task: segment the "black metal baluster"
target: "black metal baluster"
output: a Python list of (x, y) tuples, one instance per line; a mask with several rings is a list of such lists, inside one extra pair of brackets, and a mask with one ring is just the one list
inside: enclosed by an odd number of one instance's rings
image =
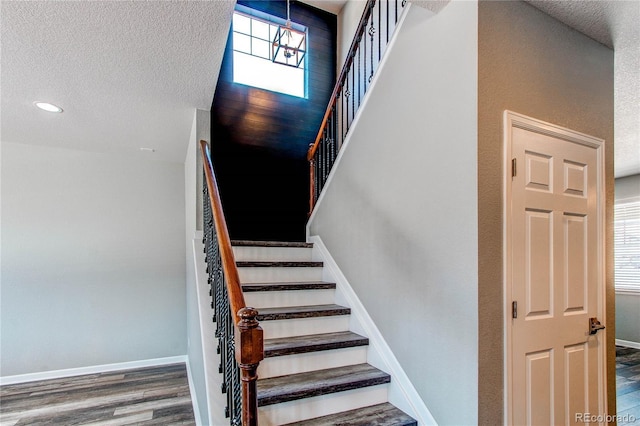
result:
[(330, 143), (331, 145), (330, 136), (330, 127), (327, 127), (326, 137), (325, 142), (325, 164), (324, 183), (325, 185), (327, 180), (331, 165), (330, 164)]
[(387, 0), (385, 1), (386, 5), (386, 41), (388, 45), (389, 39), (389, 9), (390, 5), (389, 4), (389, 0)]
[(340, 145), (342, 145), (343, 138), (344, 124), (343, 117), (344, 109), (343, 94), (342, 89), (339, 93), (337, 101), (338, 103), (338, 118), (339, 122), (338, 129), (340, 141)]
[[(358, 108), (360, 105), (362, 96), (361, 85), (361, 50), (362, 49), (358, 48)], [(360, 40), (358, 41), (361, 41), (361, 37)]]
[[(242, 392), (240, 374), (240, 368), (234, 355), (233, 360), (233, 377), (232, 377), (234, 385), (233, 388), (233, 393), (232, 397), (234, 410), (234, 414), (231, 420), (231, 426), (242, 426)], [(233, 338), (230, 343), (230, 350), (232, 354), (235, 354), (235, 341)]]
[(364, 91), (361, 95), (361, 100), (363, 97), (364, 93), (366, 93), (367, 87), (367, 42), (366, 37), (365, 39), (363, 34), (363, 44), (362, 42), (363, 50), (363, 75), (362, 73), (363, 81), (363, 87)]
[(227, 386), (226, 392), (227, 396), (227, 402), (228, 416), (231, 420), (234, 413), (233, 412), (233, 386), (234, 386), (232, 374), (233, 374), (233, 364), (235, 359), (233, 349), (233, 333), (234, 333), (232, 320), (229, 303), (228, 293), (226, 290), (226, 282), (224, 286), (225, 292), (225, 299), (228, 303), (225, 303), (225, 352), (225, 382)]
[(339, 117), (339, 112), (336, 108), (335, 115), (336, 113), (336, 126), (334, 132), (335, 130), (335, 139), (336, 149), (338, 153), (341, 148), (342, 144), (342, 140), (340, 138)]
[[(347, 84), (346, 97), (347, 110), (346, 121), (346, 132), (348, 133), (350, 126), (351, 123), (349, 115), (349, 101), (353, 102), (352, 93), (350, 92), (349, 85), (349, 74), (351, 70), (352, 72), (352, 67), (351, 65), (347, 72), (346, 79)], [(351, 110), (352, 111), (353, 109), (353, 104)], [(353, 87), (353, 84), (350, 86)]]
[(324, 181), (325, 175), (325, 170), (326, 152), (325, 154), (326, 148), (326, 125), (323, 131), (322, 136), (320, 144), (320, 151), (321, 173), (321, 177), (320, 175), (321, 182), (321, 186), (324, 187), (325, 179)]
[(382, 19), (381, 15), (382, 11), (381, 12), (382, 6), (382, 0), (378, 1), (378, 63), (380, 62), (381, 58), (381, 44), (382, 24)]
[[(370, 26), (368, 32), (370, 36), (371, 48), (370, 59), (371, 67), (371, 71), (370, 75), (368, 79), (368, 83), (372, 82), (374, 71), (374, 64), (373, 60), (374, 56), (374, 46), (373, 48), (375, 31), (374, 22), (374, 16), (373, 9), (375, 5), (375, 1), (371, 3), (371, 21)], [(366, 41), (365, 44), (366, 46)]]
[(323, 174), (324, 164), (323, 155), (323, 140), (321, 137), (319, 144), (317, 152), (318, 156), (318, 173), (317, 177), (319, 184), (319, 190), (321, 191), (323, 187)]
[(323, 166), (322, 175), (322, 184), (324, 188), (324, 186), (326, 182), (326, 178), (328, 166), (327, 162), (328, 158), (327, 151), (328, 153), (327, 144), (327, 130), (326, 126), (323, 134), (322, 147), (323, 147), (322, 154), (322, 162)]
[(353, 121), (354, 116), (355, 118), (355, 99), (356, 95), (355, 76), (355, 52), (354, 50), (353, 55), (351, 67), (352, 75), (352, 99), (351, 124)]
[(315, 178), (315, 198), (314, 202), (316, 202), (318, 199), (321, 189), (319, 182), (319, 175), (320, 177), (319, 170), (319, 162), (318, 153), (316, 150), (315, 156), (315, 160), (314, 167), (316, 180)]
[(336, 153), (336, 147), (337, 149), (336, 142), (336, 112), (335, 107), (334, 107), (331, 113), (332, 118), (331, 133), (331, 143), (332, 147), (331, 160), (331, 165), (330, 169), (332, 168), (334, 163), (335, 163)]

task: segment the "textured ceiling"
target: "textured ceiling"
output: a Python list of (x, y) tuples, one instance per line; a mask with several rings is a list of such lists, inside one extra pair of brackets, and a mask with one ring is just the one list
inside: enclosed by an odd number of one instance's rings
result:
[[(83, 150), (141, 155), (140, 147), (155, 148), (154, 159), (183, 162), (195, 108), (210, 109), (235, 0), (188, 1), (180, 0), (158, 1), (22, 1), (0, 0), (0, 107), (0, 139), (4, 141), (63, 147)], [(616, 176), (640, 173), (640, 43), (637, 35), (640, 25), (640, 1), (531, 0), (529, 3), (604, 44), (616, 50), (616, 123)], [(346, 0), (304, 0), (304, 2), (337, 14)], [(49, 114), (36, 109), (31, 103), (37, 100), (50, 101), (65, 109), (64, 114)], [(417, 4), (436, 12), (447, 4), (448, 0), (412, 0)]]
[[(141, 156), (140, 146), (156, 149), (154, 158), (170, 161), (183, 161), (193, 119), (194, 108), (210, 109), (218, 73), (235, 1), (4, 1), (0, 2), (1, 30), (1, 137), (3, 142), (16, 142), (102, 152), (130, 153)], [(46, 113), (33, 107), (32, 102), (38, 100), (52, 102), (64, 108), (63, 114)]]
[(348, 0), (303, 0), (302, 2), (337, 15), (339, 14), (341, 9)]
[(640, 0), (628, 1), (615, 0), (603, 1), (567, 0), (562, 1), (528, 0), (530, 4), (601, 43), (614, 49), (615, 53), (615, 124), (615, 173), (616, 177), (640, 173)]

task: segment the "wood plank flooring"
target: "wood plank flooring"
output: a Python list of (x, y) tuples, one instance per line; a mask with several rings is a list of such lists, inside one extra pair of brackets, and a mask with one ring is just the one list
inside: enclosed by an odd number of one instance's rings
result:
[[(98, 426), (123, 425), (195, 425), (185, 364), (172, 365), (128, 370), (0, 386), (0, 426), (89, 425)], [(640, 349), (616, 347), (618, 416), (628, 414), (637, 421), (640, 417)]]
[(636, 349), (616, 346), (616, 361), (617, 413), (620, 418), (618, 422), (618, 426), (629, 425), (636, 425), (640, 424), (640, 349)]
[(194, 416), (185, 363), (111, 372), (0, 386), (0, 426), (43, 425), (91, 425), (95, 426), (128, 425), (195, 425)]

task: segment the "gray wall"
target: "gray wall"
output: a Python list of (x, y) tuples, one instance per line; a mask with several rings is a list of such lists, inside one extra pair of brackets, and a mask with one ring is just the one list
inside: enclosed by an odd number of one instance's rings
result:
[(373, 319), (418, 392), (439, 424), (475, 424), (477, 420), (477, 310), (476, 119), (477, 5), (473, 2), (453, 2), (437, 15), (417, 7), (412, 7), (385, 64), (380, 69), (378, 79), (342, 153), (334, 175), (310, 222), (309, 234), (320, 236)]
[(614, 295), (613, 290), (611, 217), (613, 201), (613, 59), (613, 51), (560, 23), (523, 2), (515, 1), (481, 1), (479, 5), (478, 118), (479, 312), (479, 424), (503, 424), (503, 343), (504, 333), (502, 303), (503, 297), (503, 280), (502, 247), (503, 229), (502, 179), (503, 150), (502, 131), (503, 127), (502, 114), (507, 109), (601, 138), (605, 140), (607, 216), (609, 221), (607, 231), (607, 304), (609, 413), (615, 413)]
[[(616, 339), (619, 339), (640, 344), (640, 294), (616, 293), (616, 310), (615, 314), (616, 318)], [(635, 198), (640, 200), (640, 175), (634, 175), (621, 178), (615, 180), (615, 197), (616, 201), (624, 199)]]
[(1, 332), (0, 375), (6, 376), (183, 355), (186, 353), (185, 323), (184, 172), (182, 164), (153, 161), (134, 154), (127, 157), (2, 142), (2, 211)]

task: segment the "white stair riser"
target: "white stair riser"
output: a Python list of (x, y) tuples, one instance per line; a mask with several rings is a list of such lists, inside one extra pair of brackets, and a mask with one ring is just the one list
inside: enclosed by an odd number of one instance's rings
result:
[(282, 247), (251, 247), (237, 246), (233, 248), (234, 256), (236, 261), (312, 261), (312, 248)]
[(374, 386), (303, 399), (261, 407), (258, 410), (258, 418), (260, 426), (274, 426), (288, 423), (360, 408), (380, 403), (387, 402), (387, 384)]
[(347, 348), (282, 356), (266, 358), (260, 363), (258, 370), (258, 377), (263, 378), (274, 377), (323, 369), (366, 363), (367, 357), (367, 346), (358, 346), (360, 347)]
[(349, 323), (350, 319), (349, 315), (305, 318), (265, 321), (261, 321), (260, 324), (263, 329), (263, 338), (265, 339), (298, 336), (314, 334), (340, 332), (349, 330)]
[(283, 291), (253, 292), (245, 292), (244, 296), (247, 306), (259, 308), (281, 307), (304, 306), (323, 304), (334, 304), (335, 289), (328, 289), (326, 290), (305, 290)]
[(322, 281), (322, 267), (239, 267), (238, 269), (241, 283), (279, 282), (314, 281)]

